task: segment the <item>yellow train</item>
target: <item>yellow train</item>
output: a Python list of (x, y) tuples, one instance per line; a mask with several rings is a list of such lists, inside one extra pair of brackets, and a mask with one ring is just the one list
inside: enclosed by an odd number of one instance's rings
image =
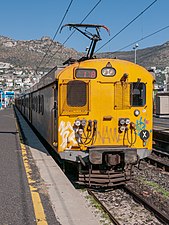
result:
[(85, 184), (92, 186), (112, 186), (124, 183), (130, 179), (132, 165), (136, 164), (138, 160), (150, 155), (152, 148), (152, 112), (153, 108), (152, 95), (154, 78), (146, 69), (131, 62), (117, 59), (95, 59), (94, 58), (75, 62), (65, 67), (61, 68), (56, 67), (43, 77), (41, 78), (40, 82), (32, 87), (29, 92), (16, 100), (16, 106), (49, 144), (54, 148), (63, 161), (70, 161), (76, 163), (79, 168), (79, 182)]

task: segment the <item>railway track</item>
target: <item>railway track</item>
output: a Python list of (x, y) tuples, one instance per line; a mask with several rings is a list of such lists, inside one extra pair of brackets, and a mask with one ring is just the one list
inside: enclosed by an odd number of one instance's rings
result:
[(102, 201), (100, 201), (98, 197), (95, 193), (95, 191), (88, 189), (87, 190), (90, 196), (91, 195), (95, 200), (95, 201), (99, 203), (104, 212), (108, 215), (111, 222), (115, 225), (120, 225), (120, 224), (113, 214), (109, 211), (107, 207), (104, 205)]
[(110, 211), (106, 208), (102, 202), (103, 201), (100, 201), (96, 194), (95, 193), (95, 192), (90, 189), (87, 189), (87, 190), (90, 196), (91, 195), (96, 201), (97, 202), (101, 205), (101, 207), (103, 210), (109, 217), (111, 221), (112, 222), (114, 222), (112, 223), (116, 225), (120, 225), (120, 223), (118, 221)]
[(152, 154), (153, 153), (159, 156), (164, 157), (168, 157), (169, 159), (169, 153), (165, 151), (162, 150), (164, 149), (159, 148), (155, 148), (152, 150)]
[(169, 135), (169, 129), (167, 128), (159, 129), (161, 128), (155, 128), (157, 129), (153, 129), (153, 140), (157, 146), (161, 146), (165, 148), (169, 145), (169, 137), (168, 139)]
[(148, 158), (147, 156), (144, 160), (150, 164), (162, 169), (163, 169), (163, 171), (169, 172), (169, 154), (163, 151), (157, 150), (158, 149), (153, 149), (152, 153)]
[(150, 203), (144, 198), (140, 195), (136, 193), (130, 188), (128, 186), (124, 186), (124, 190), (128, 193), (141, 204), (151, 212), (153, 212), (154, 215), (161, 221), (165, 224), (168, 225), (169, 223), (169, 215), (165, 215), (163, 212), (158, 209), (153, 205)]
[[(153, 140), (154, 142), (163, 146), (168, 146), (169, 145), (169, 141), (167, 140), (166, 140), (159, 138), (153, 138)], [(167, 138), (168, 140), (168, 137)]]
[[(126, 207), (127, 203), (126, 203), (121, 207), (121, 205), (119, 211), (121, 210), (128, 211), (128, 219), (126, 219), (126, 217), (123, 211), (121, 217), (120, 216), (116, 214), (116, 212), (112, 210), (113, 206), (110, 207), (105, 204), (105, 199), (111, 199), (109, 198), (107, 193), (110, 191), (110, 195), (112, 194), (112, 190), (106, 191), (105, 193), (105, 197), (103, 197), (104, 193), (101, 190), (102, 196), (102, 197), (99, 197), (99, 190), (96, 190), (98, 191), (88, 189), (88, 193), (99, 203), (104, 211), (109, 217), (112, 223), (116, 225), (127, 224), (149, 224), (148, 222), (146, 223), (146, 218), (148, 218), (147, 221), (151, 222), (150, 224), (169, 224), (169, 216), (164, 214), (163, 212), (158, 209), (153, 205), (150, 202), (146, 201), (144, 197), (134, 192), (130, 187), (126, 186), (122, 186), (120, 189), (122, 198), (125, 197), (126, 194), (130, 196), (136, 203), (134, 204), (138, 204), (141, 206), (133, 206), (133, 204), (129, 210)], [(143, 213), (145, 216), (145, 222), (144, 220), (142, 215), (141, 214), (141, 219), (140, 223), (139, 223), (139, 219), (133, 218), (131, 216), (132, 212), (130, 211), (134, 209), (139, 218), (139, 214)], [(132, 201), (127, 196), (126, 200), (121, 200), (121, 202), (124, 201), (130, 201), (128, 202)], [(144, 205), (144, 209), (139, 210), (139, 207), (143, 207)], [(121, 203), (116, 203), (115, 208), (118, 204), (120, 205)], [(143, 211), (147, 211), (151, 214), (147, 214), (147, 212), (143, 212)], [(118, 200), (118, 194), (117, 197), (117, 202)], [(123, 207), (125, 208), (123, 210), (122, 207)], [(134, 203), (130, 203), (128, 204), (132, 204)], [(116, 201), (115, 198), (114, 201)]]

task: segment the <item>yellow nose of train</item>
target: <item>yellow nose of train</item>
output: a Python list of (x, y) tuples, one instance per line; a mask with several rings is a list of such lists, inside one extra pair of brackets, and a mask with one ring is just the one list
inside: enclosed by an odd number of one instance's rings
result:
[(124, 182), (130, 179), (132, 165), (141, 159), (147, 156), (151, 153), (152, 145), (152, 96), (154, 78), (147, 70), (140, 66), (130, 62), (116, 59), (90, 59), (73, 63), (64, 68), (54, 68), (50, 73), (43, 77), (37, 86), (29, 90), (31, 91), (16, 101), (18, 107), (41, 134), (56, 151), (64, 162), (68, 161), (77, 164), (79, 168), (79, 182), (92, 185), (113, 186)]

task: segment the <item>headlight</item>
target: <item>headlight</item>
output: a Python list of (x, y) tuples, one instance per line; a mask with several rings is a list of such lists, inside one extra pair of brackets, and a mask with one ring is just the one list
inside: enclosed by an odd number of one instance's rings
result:
[(87, 120), (83, 119), (81, 121), (82, 126), (85, 127), (86, 123), (86, 121)]
[(141, 113), (140, 112), (139, 110), (135, 110), (134, 113), (135, 116), (137, 116)]
[(125, 119), (120, 119), (119, 121), (120, 125), (124, 125), (125, 123)]
[(79, 129), (79, 134), (82, 135), (83, 133), (83, 129)]
[(126, 126), (123, 126), (119, 127), (119, 130), (122, 132), (124, 132), (126, 128), (124, 127)]
[(126, 123), (127, 125), (130, 124), (130, 119), (126, 119)]
[(75, 126), (79, 127), (81, 123), (79, 119), (77, 119), (74, 124), (75, 124)]
[(116, 74), (116, 70), (114, 68), (104, 67), (101, 72), (103, 76), (114, 76)]

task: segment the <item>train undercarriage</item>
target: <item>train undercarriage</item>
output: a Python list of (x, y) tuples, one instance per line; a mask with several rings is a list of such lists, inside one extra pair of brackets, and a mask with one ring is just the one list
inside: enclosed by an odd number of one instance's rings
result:
[(90, 167), (88, 171), (80, 169), (79, 172), (79, 176), (78, 183), (84, 185), (91, 187), (111, 187), (125, 184), (125, 183), (131, 179), (132, 173), (132, 166), (124, 170), (118, 170), (120, 171), (115, 170), (111, 170), (107, 169), (108, 170), (96, 169), (92, 167), (94, 166), (90, 165)]
[(120, 185), (124, 184), (131, 179), (132, 173), (132, 166), (136, 164), (137, 164), (138, 160), (137, 153), (137, 149), (133, 149), (126, 147), (122, 147), (116, 146), (118, 147), (113, 147), (107, 146), (106, 148), (100, 147), (96, 146), (98, 147), (91, 147), (87, 150), (87, 154), (86, 157), (82, 157), (79, 153), (77, 158), (76, 159), (78, 158), (78, 183), (82, 185), (85, 185), (91, 187), (111, 187)]

